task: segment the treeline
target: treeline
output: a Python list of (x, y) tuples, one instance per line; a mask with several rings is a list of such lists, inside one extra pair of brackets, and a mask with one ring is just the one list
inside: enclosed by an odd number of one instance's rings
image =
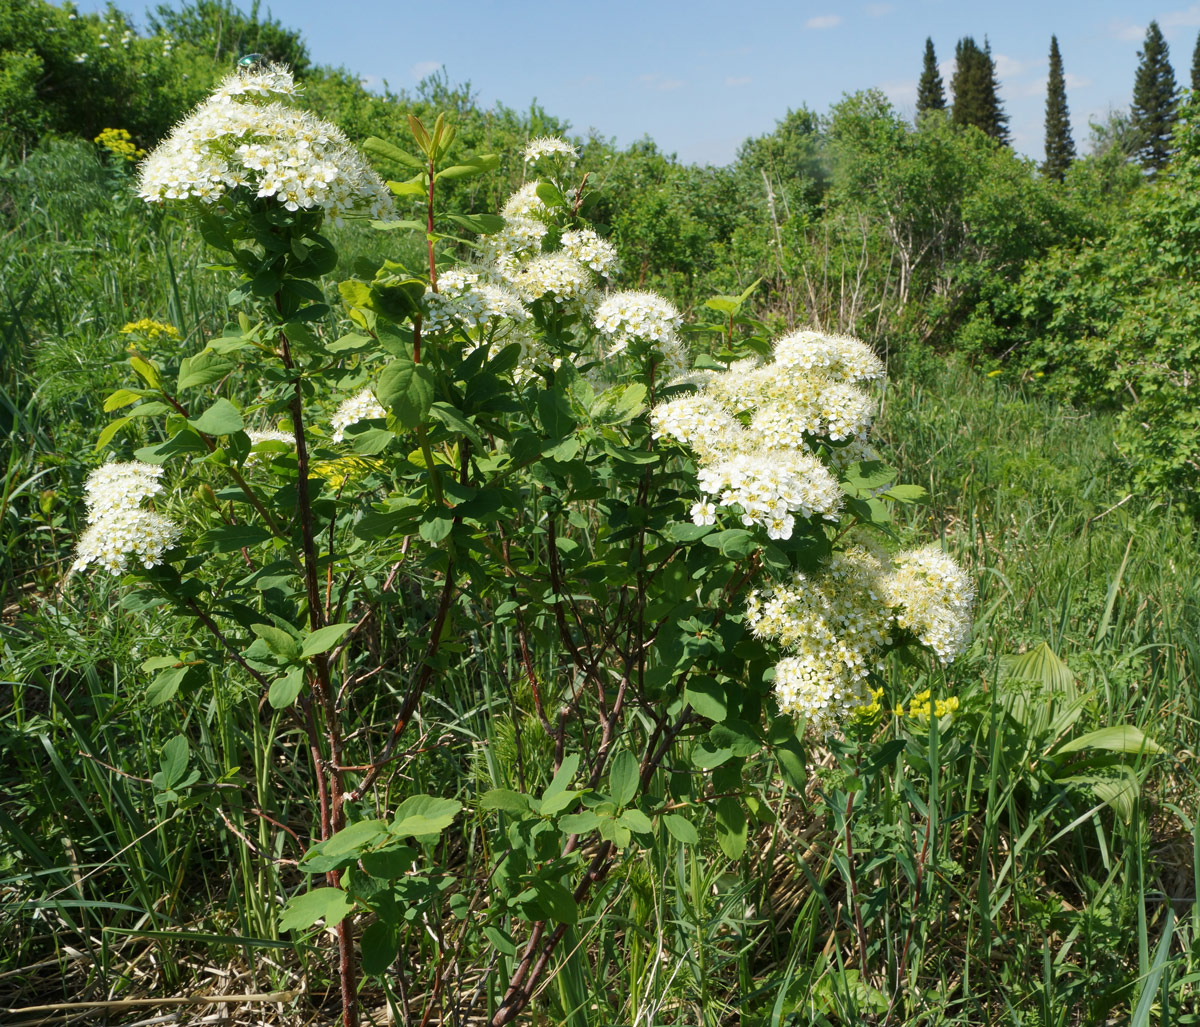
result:
[[(727, 167), (685, 166), (647, 139), (623, 148), (601, 137), (581, 138), (581, 168), (601, 196), (594, 214), (625, 257), (620, 285), (661, 289), (689, 308), (716, 294), (738, 294), (756, 281), (755, 312), (765, 321), (846, 331), (917, 364), (924, 354), (955, 350), (986, 370), (1023, 376), (1076, 401), (1120, 405), (1125, 411), (1124, 451), (1134, 482), (1197, 502), (1197, 378), (1189, 369), (1200, 316), (1195, 245), (1193, 109), (1181, 101), (1162, 32), (1151, 22), (1142, 48), (1129, 113), (1095, 126), (1081, 157), (1071, 137), (1062, 54), (1052, 36), (1046, 112), (1046, 160), (1040, 166), (1010, 150), (991, 48), (968, 37), (958, 41), (949, 89), (941, 78), (932, 39), (926, 41), (915, 122), (903, 116), (876, 90), (848, 95), (823, 116), (801, 105), (783, 115), (773, 132), (746, 141)], [(495, 175), (452, 186), (473, 194), (448, 198), (459, 209), (495, 209), (522, 176), (517, 151), (531, 135), (568, 132), (568, 125), (540, 108), (481, 107), (471, 90), (435, 74), (413, 92), (369, 93), (352, 71), (315, 66), (300, 34), (252, 8), (244, 13), (227, 0), (202, 0), (158, 8), (141, 34), (115, 9), (88, 17), (40, 0), (14, 0), (0, 12), (0, 123), (7, 152), (20, 158), (54, 135), (93, 139), (105, 128), (127, 129), (135, 145), (148, 148), (245, 53), (289, 62), (303, 80), (308, 103), (359, 141), (371, 134), (401, 140), (410, 111), (424, 117), (445, 110), (457, 126), (461, 153), (495, 152), (505, 161)], [(390, 177), (407, 178), (409, 171), (383, 166)], [(1199, 46), (1191, 80), (1200, 75)]]

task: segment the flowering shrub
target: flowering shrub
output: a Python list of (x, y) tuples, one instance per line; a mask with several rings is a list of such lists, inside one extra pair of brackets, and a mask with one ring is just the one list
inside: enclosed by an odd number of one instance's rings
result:
[[(143, 604), (171, 610), (193, 633), (193, 651), (148, 660), (154, 702), (185, 701), (187, 666), (218, 663), (307, 737), (315, 796), (310, 840), (298, 854), (300, 868), (324, 884), (289, 897), (278, 925), (302, 937), (319, 922), (337, 932), (344, 1024), (356, 1023), (359, 971), (388, 984), (412, 922), (438, 924), (506, 955), (505, 992), (490, 1022), (512, 1023), (532, 999), (569, 927), (598, 911), (605, 875), (660, 833), (693, 845), (695, 812), (713, 807), (722, 849), (736, 859), (748, 844), (740, 768), (749, 754), (769, 751), (792, 781), (802, 772), (805, 750), (873, 700), (882, 652), (903, 645), (949, 660), (966, 639), (971, 586), (951, 560), (931, 550), (891, 554), (891, 504), (920, 498), (871, 452), (869, 383), (883, 368), (863, 343), (807, 331), (741, 348), (727, 364), (700, 352), (692, 369), (677, 310), (652, 293), (604, 292), (617, 253), (581, 218), (588, 196), (570, 178), (575, 150), (561, 139), (534, 140), (524, 156), (537, 175), (508, 200), (502, 216), (440, 211), (437, 184), (494, 168), (489, 154), (447, 163), (454, 130), (411, 121), (417, 156), (379, 139), (367, 146), (415, 174), (386, 188), (419, 204), (427, 264), (415, 270), (390, 259), (339, 285), (345, 333), (328, 330), (333, 314), (318, 280), (336, 265), (324, 218), (371, 216), (382, 233), (403, 229), (374, 175), (330, 128), (271, 98), (294, 95), (287, 72), (270, 66), (230, 78), (142, 165), (142, 196), (185, 206), (240, 279), (230, 299), (249, 308), (201, 350), (184, 355), (171, 333), (140, 332), (154, 354), (130, 358), (142, 385), (115, 393), (107, 409), (127, 411), (106, 429), (102, 442), (126, 447), (124, 427), (136, 418), (161, 418), (165, 437), (96, 472), (87, 495), (98, 533), (80, 540), (78, 566), (124, 571)], [(445, 672), (500, 632), (508, 640), (483, 680), (504, 685), (518, 756), (493, 788), (474, 795), (396, 794), (398, 765), (439, 758), (415, 731)], [(494, 858), (486, 881), (458, 880), (433, 849), (467, 802)], [(361, 690), (387, 687), (396, 697), (390, 724), (363, 722)], [(438, 985), (470, 994), (472, 974)], [(483, 237), (465, 253), (462, 231)]]

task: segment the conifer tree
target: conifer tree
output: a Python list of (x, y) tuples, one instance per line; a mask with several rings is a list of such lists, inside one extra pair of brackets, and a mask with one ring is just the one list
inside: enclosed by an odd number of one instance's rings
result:
[(1049, 72), (1045, 118), (1045, 161), (1042, 169), (1046, 177), (1062, 181), (1068, 168), (1075, 157), (1075, 149), (1071, 133), (1061, 56), (1056, 37), (1052, 35), (1049, 59)]
[(1166, 166), (1172, 151), (1171, 137), (1175, 121), (1176, 84), (1173, 70), (1170, 64), (1168, 47), (1156, 21), (1150, 21), (1135, 77), (1131, 120), (1138, 142), (1137, 156), (1144, 168), (1152, 174)]
[(931, 110), (945, 110), (946, 102), (943, 81), (939, 73), (932, 39), (927, 37), (925, 46), (923, 70), (919, 81), (916, 106), (919, 115)]
[(1191, 75), (1191, 88), (1195, 91), (1200, 91), (1200, 34), (1198, 34), (1196, 43), (1194, 48)]
[(995, 67), (988, 43), (982, 51), (971, 37), (963, 37), (956, 46), (956, 62), (951, 84), (953, 99), (951, 111), (952, 121), (959, 125), (974, 125), (1001, 143), (1008, 143), (1007, 116), (1001, 108), (998, 96)]

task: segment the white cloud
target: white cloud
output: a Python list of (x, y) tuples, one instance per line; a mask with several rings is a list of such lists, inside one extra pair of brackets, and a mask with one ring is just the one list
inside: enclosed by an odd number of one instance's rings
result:
[(993, 54), (993, 60), (997, 76), (1002, 79), (1015, 77), (1027, 70), (1027, 66), (1024, 62), (1014, 59), (1002, 54)]
[(638, 81), (649, 88), (661, 91), (672, 91), (683, 87), (687, 82), (677, 79), (663, 78), (659, 73), (646, 73), (638, 76)]
[(876, 18), (886, 16), (894, 11), (894, 5), (890, 3), (871, 3), (866, 5), (865, 10), (869, 17)]
[(804, 26), (809, 29), (821, 30), (834, 28), (841, 24), (842, 20), (841, 16), (834, 14), (829, 14), (812, 17), (808, 19)]
[(382, 77), (374, 74), (367, 74), (360, 77), (360, 84), (365, 90), (370, 91), (378, 89), (384, 85), (384, 81)]
[(1195, 27), (1200, 26), (1200, 4), (1194, 4), (1185, 9), (1166, 13), (1157, 20), (1163, 28), (1185, 27)]
[(1069, 72), (1064, 74), (1064, 78), (1065, 86), (1069, 89), (1080, 89), (1092, 85), (1092, 81), (1084, 77), (1075, 75)]
[(1114, 20), (1109, 27), (1109, 33), (1116, 39), (1123, 41), (1132, 41), (1139, 42), (1143, 40), (1146, 31), (1145, 27), (1120, 20)]
[(735, 87), (747, 85), (752, 82), (752, 78), (748, 76), (736, 77), (731, 76), (726, 78), (724, 84), (728, 87)]
[(899, 107), (915, 104), (917, 93), (916, 83), (910, 80), (903, 81), (892, 81), (880, 83), (878, 87), (894, 105)]
[(442, 68), (444, 62), (433, 60), (429, 60), (416, 63), (410, 67), (410, 74), (414, 80), (420, 81)]

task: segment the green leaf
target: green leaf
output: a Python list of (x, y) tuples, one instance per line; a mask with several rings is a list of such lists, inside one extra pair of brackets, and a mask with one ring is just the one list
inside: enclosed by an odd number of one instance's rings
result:
[(176, 693), (191, 668), (187, 665), (170, 667), (159, 672), (147, 688), (146, 697), (150, 706), (160, 705), (170, 700)]
[(394, 928), (383, 920), (376, 920), (365, 928), (361, 936), (361, 962), (363, 973), (372, 976), (383, 976), (398, 956), (399, 946)]
[(700, 715), (717, 722), (725, 720), (728, 712), (728, 704), (725, 689), (712, 679), (691, 680), (685, 688), (684, 698)]
[(578, 919), (577, 905), (571, 892), (559, 882), (537, 879), (532, 882), (532, 888), (542, 906), (550, 918), (559, 922), (574, 925)]
[(425, 365), (401, 358), (394, 361), (384, 368), (375, 390), (379, 402), (386, 408), (391, 410), (403, 427), (413, 429), (424, 422), (430, 410), (435, 392), (435, 379), (432, 371)]
[(142, 393), (127, 389), (118, 389), (107, 397), (103, 405), (103, 411), (111, 412), (139, 401), (143, 398)]
[(500, 810), (521, 815), (529, 810), (528, 798), (521, 793), (508, 789), (496, 788), (482, 794), (479, 798), (477, 804), (481, 809)]
[(566, 207), (567, 203), (566, 199), (557, 187), (548, 181), (541, 181), (536, 188), (536, 194), (543, 202), (548, 207)]
[(481, 174), (499, 167), (500, 159), (497, 155), (486, 154), (475, 156), (463, 164), (451, 166), (443, 169), (436, 174), (436, 179), (453, 179), (473, 176)]
[(340, 858), (351, 855), (356, 857), (371, 844), (389, 835), (388, 825), (380, 820), (370, 819), (351, 824), (339, 831), (319, 846), (321, 851), (326, 857)]
[[(388, 180), (386, 184), (393, 194), (399, 196), (417, 196), (424, 197), (427, 192), (426, 177), (423, 172), (409, 180), (403, 181)], [(379, 221), (373, 221), (373, 226), (390, 229), (395, 222)], [(399, 224), (398, 227), (408, 227), (407, 225)]]
[(129, 362), (132, 369), (154, 389), (161, 389), (161, 379), (158, 370), (153, 364), (138, 356), (130, 356)]
[(185, 736), (178, 733), (164, 744), (160, 754), (160, 764), (166, 788), (174, 787), (183, 777), (186, 771), (190, 753), (188, 742)]
[(397, 809), (394, 821), (390, 829), (391, 833), (400, 837), (409, 836), (422, 837), (439, 834), (451, 824), (457, 814), (462, 808), (462, 804), (456, 800), (447, 799), (426, 795), (418, 795), (407, 798)]
[(559, 828), (567, 834), (586, 834), (596, 829), (601, 819), (599, 815), (593, 811), (585, 810), (578, 813), (564, 815), (558, 819)]
[(304, 639), (300, 654), (302, 658), (308, 658), (318, 654), (326, 652), (334, 646), (353, 626), (348, 623), (338, 623), (320, 628), (308, 634)]
[(362, 144), (362, 148), (367, 152), (404, 166), (423, 171), (427, 167), (426, 163), (419, 158), (410, 154), (393, 144), (379, 137), (370, 136)]
[(637, 794), (640, 781), (640, 773), (636, 757), (627, 750), (621, 750), (613, 757), (609, 777), (611, 797), (618, 807), (625, 807)]
[(664, 814), (661, 819), (668, 832), (677, 840), (686, 845), (694, 845), (699, 843), (699, 835), (693, 824), (683, 816), (676, 814)]
[(485, 925), (482, 930), (485, 936), (494, 948), (503, 954), (511, 957), (516, 956), (518, 950), (515, 941), (508, 935), (493, 925)]
[(734, 797), (727, 796), (717, 801), (715, 816), (718, 845), (730, 860), (738, 860), (747, 848), (748, 839), (747, 820), (741, 805)]
[(234, 363), (214, 352), (207, 350), (193, 356), (185, 358), (181, 363), (177, 386), (181, 389), (210, 384), (223, 378), (235, 368)]
[(198, 417), (189, 420), (189, 424), (197, 430), (211, 436), (227, 435), (243, 430), (244, 422), (241, 414), (231, 402), (224, 398), (219, 398)]
[(1123, 725), (1104, 728), (1087, 733), (1062, 745), (1055, 752), (1055, 756), (1087, 749), (1098, 749), (1129, 754), (1145, 753), (1150, 754), (1164, 754), (1168, 751), (1136, 727)]
[(127, 416), (123, 416), (108, 423), (101, 431), (96, 443), (94, 451), (98, 452), (108, 445), (119, 430), (134, 418)]
[(650, 819), (640, 810), (636, 808), (631, 808), (624, 811), (619, 818), (619, 822), (636, 833), (647, 834), (653, 832), (653, 825)]
[(543, 793), (543, 799), (566, 790), (573, 778), (579, 766), (580, 758), (578, 754), (570, 754), (565, 756), (557, 772)]
[(480, 234), (490, 234), (498, 232), (503, 229), (505, 222), (503, 218), (497, 215), (487, 214), (460, 215), (455, 214), (447, 214), (446, 217), (462, 227)]
[(903, 503), (914, 503), (924, 501), (928, 496), (927, 490), (921, 486), (913, 484), (898, 484), (892, 486), (881, 495), (885, 497)]
[(268, 702), (273, 709), (283, 709), (291, 706), (302, 691), (305, 682), (304, 667), (293, 667), (288, 673), (276, 678), (272, 683), (268, 691)]
[(539, 803), (539, 812), (544, 816), (551, 816), (571, 806), (581, 792), (571, 789), (566, 789), (545, 794)]
[(323, 919), (326, 927), (332, 927), (341, 922), (354, 908), (354, 903), (341, 888), (322, 887), (290, 898), (286, 904), (279, 922), (279, 930), (290, 930), (305, 929)]
[(300, 657), (301, 648), (299, 640), (287, 631), (272, 625), (263, 623), (251, 624), (251, 631), (264, 642), (270, 651), (276, 656), (288, 661), (297, 661)]
[(197, 540), (198, 548), (217, 553), (232, 552), (256, 546), (270, 539), (272, 535), (265, 529), (255, 524), (238, 524), (214, 527), (203, 533)]
[(554, 390), (543, 390), (538, 393), (536, 399), (539, 420), (547, 436), (555, 440), (561, 439), (574, 430), (576, 423), (567, 400), (561, 392)]

